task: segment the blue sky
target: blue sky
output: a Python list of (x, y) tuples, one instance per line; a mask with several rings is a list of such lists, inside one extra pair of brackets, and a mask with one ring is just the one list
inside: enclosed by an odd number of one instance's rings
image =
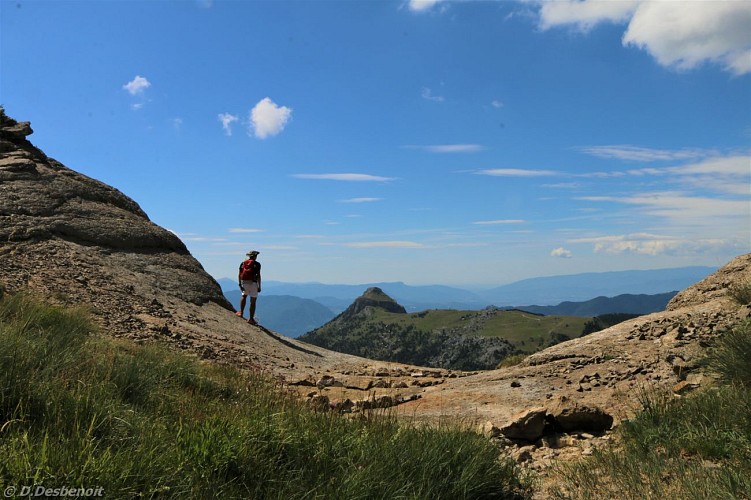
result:
[(530, 277), (585, 272), (723, 264), (732, 257), (751, 251), (751, 3), (744, 1), (338, 1), (1, 1), (0, 6), (0, 102), (12, 118), (33, 123), (30, 141), (67, 166), (109, 184), (136, 200), (156, 223), (177, 233), (213, 277), (235, 277), (238, 263), (249, 249), (259, 250), (266, 280), (336, 283), (403, 281), (410, 284), (502, 284)]

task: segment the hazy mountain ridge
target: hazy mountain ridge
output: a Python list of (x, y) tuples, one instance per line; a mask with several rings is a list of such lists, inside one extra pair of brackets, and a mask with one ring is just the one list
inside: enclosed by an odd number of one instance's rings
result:
[[(368, 288), (377, 286), (409, 311), (417, 311), (429, 309), (482, 309), (490, 305), (501, 307), (515, 307), (532, 304), (539, 306), (555, 305), (565, 301), (588, 301), (598, 297), (616, 297), (620, 295), (648, 295), (661, 294), (683, 289), (711, 274), (716, 268), (704, 266), (693, 266), (676, 268), (585, 273), (531, 278), (479, 291), (472, 291), (458, 287), (439, 285), (410, 285), (400, 282), (355, 284), (291, 283), (264, 279), (264, 293), (272, 295), (288, 295), (315, 300), (336, 312), (341, 312)], [(218, 281), (225, 290), (237, 289), (236, 279), (223, 278)]]
[(525, 311), (548, 315), (553, 314), (579, 316), (597, 316), (605, 314), (620, 313), (642, 315), (664, 310), (669, 302), (678, 292), (673, 291), (665, 293), (652, 295), (642, 294), (637, 295), (629, 294), (624, 294), (613, 297), (606, 297), (602, 296), (586, 301), (578, 302), (566, 301), (554, 306), (543, 306), (533, 305), (515, 307)]

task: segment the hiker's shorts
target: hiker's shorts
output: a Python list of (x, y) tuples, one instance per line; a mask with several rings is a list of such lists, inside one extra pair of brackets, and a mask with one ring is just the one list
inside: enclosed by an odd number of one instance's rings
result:
[(242, 296), (249, 296), (252, 298), (256, 298), (258, 295), (258, 283), (251, 281), (242, 281), (243, 289)]

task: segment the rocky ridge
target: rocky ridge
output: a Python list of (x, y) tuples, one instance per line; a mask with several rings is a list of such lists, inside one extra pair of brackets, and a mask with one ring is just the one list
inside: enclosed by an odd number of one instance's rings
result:
[(513, 443), (514, 456), (521, 462), (542, 470), (557, 460), (583, 455), (608, 442), (607, 428), (631, 416), (637, 407), (636, 394), (639, 387), (662, 387), (679, 395), (711, 381), (698, 362), (709, 345), (729, 326), (750, 316), (749, 305), (738, 305), (727, 293), (732, 285), (751, 282), (751, 254), (738, 256), (709, 277), (679, 293), (664, 311), (636, 318), (588, 336), (559, 344), (533, 355), (515, 367), (476, 373), (452, 372), (370, 360), (327, 351), (248, 324), (236, 318), (217, 285), (175, 235), (152, 223), (136, 203), (116, 189), (71, 170), (43, 153), (25, 138), (32, 133), (29, 123), (18, 123), (2, 114), (0, 124), (0, 285), (10, 291), (30, 291), (56, 303), (88, 305), (105, 334), (146, 342), (159, 342), (211, 361), (262, 370), (283, 380), (319, 409), (345, 411), (397, 404), (397, 411), (411, 419), (434, 421), (450, 418), (477, 424), (489, 437)]

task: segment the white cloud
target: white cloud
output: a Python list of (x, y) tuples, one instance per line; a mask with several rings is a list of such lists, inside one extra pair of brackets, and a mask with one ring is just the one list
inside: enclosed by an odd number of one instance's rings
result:
[(181, 127), (183, 123), (183, 121), (181, 118), (177, 117), (171, 120), (173, 127), (177, 130), (179, 130)]
[(285, 127), (291, 118), (293, 109), (283, 106), (279, 106), (273, 102), (270, 98), (266, 97), (257, 103), (250, 112), (250, 128), (249, 133), (260, 139), (265, 139), (272, 136), (278, 135)]
[(706, 61), (716, 62), (724, 66), (726, 70), (736, 74), (751, 73), (751, 9), (747, 1), (713, 1), (663, 2), (642, 2), (636, 11), (623, 38), (624, 45), (634, 45), (647, 51), (662, 65), (673, 66), (683, 69), (691, 69)]
[(426, 145), (422, 146), (416, 145), (412, 145), (404, 146), (404, 148), (421, 150), (433, 153), (470, 153), (482, 151), (486, 148), (485, 147), (477, 144), (447, 144), (443, 145)]
[(570, 243), (592, 243), (594, 253), (622, 254), (627, 253), (655, 256), (660, 255), (688, 255), (727, 251), (733, 252), (744, 247), (740, 241), (729, 238), (708, 238), (690, 239), (645, 233), (637, 233), (633, 234), (605, 236), (601, 237), (573, 239)]
[(367, 203), (381, 201), (382, 199), (383, 198), (367, 197), (362, 197), (358, 198), (352, 198), (348, 199), (340, 200), (341, 203)]
[(573, 255), (571, 251), (566, 249), (562, 247), (558, 247), (551, 251), (550, 255), (554, 257), (565, 258), (571, 258)]
[(692, 69), (705, 62), (713, 62), (722, 65), (726, 70), (738, 75), (751, 72), (751, 9), (746, 1), (653, 1), (635, 0), (613, 1), (591, 0), (541, 0), (540, 17), (540, 28), (547, 29), (561, 25), (572, 25), (584, 32), (601, 22), (628, 23), (622, 42), (624, 46), (633, 46), (648, 51), (661, 65), (683, 69)]
[(345, 246), (353, 248), (422, 248), (425, 246), (417, 242), (407, 241), (374, 241), (372, 242), (354, 242), (345, 244)]
[(607, 1), (599, 0), (557, 0), (553, 1), (542, 1), (540, 12), (540, 25), (542, 29), (548, 29), (555, 26), (570, 24), (583, 31), (588, 30), (600, 22), (622, 22), (628, 20), (633, 14), (640, 2), (639, 0)]
[(527, 222), (526, 220), (518, 219), (503, 219), (501, 220), (496, 220), (476, 221), (471, 224), (478, 225), (492, 225), (513, 224), (518, 224)]
[(235, 115), (228, 113), (221, 113), (217, 115), (219, 120), (222, 124), (222, 127), (227, 136), (231, 136), (232, 134), (231, 124), (236, 121), (238, 121), (239, 117)]
[(442, 96), (433, 95), (432, 90), (426, 87), (421, 89), (421, 97), (424, 99), (436, 102), (444, 102), (445, 98)]
[(517, 169), (487, 169), (474, 172), (480, 175), (497, 176), (522, 177), (528, 177), (551, 176), (558, 175), (557, 172), (550, 170), (539, 170)]
[(607, 145), (603, 146), (590, 146), (578, 148), (580, 151), (593, 156), (603, 158), (612, 158), (622, 160), (645, 162), (679, 160), (700, 158), (705, 156), (709, 153), (705, 150), (695, 149), (667, 150), (647, 148), (627, 145)]
[(263, 232), (263, 230), (262, 229), (250, 228), (230, 228), (227, 232), (234, 233), (252, 233)]
[(498, 100), (494, 100), (491, 102), (491, 106), (498, 109), (498, 108), (502, 108), (504, 105), (504, 103)]
[(145, 78), (138, 75), (132, 80), (121, 87), (132, 95), (138, 95), (143, 93), (145, 89), (151, 86), (151, 83)]
[(377, 176), (367, 174), (347, 173), (341, 173), (337, 174), (333, 173), (328, 173), (326, 174), (294, 174), (293, 177), (302, 179), (325, 180), (345, 181), (356, 182), (382, 182), (394, 180), (396, 178)]
[(409, 0), (407, 3), (409, 10), (416, 12), (425, 12), (430, 10), (436, 5), (443, 0)]

